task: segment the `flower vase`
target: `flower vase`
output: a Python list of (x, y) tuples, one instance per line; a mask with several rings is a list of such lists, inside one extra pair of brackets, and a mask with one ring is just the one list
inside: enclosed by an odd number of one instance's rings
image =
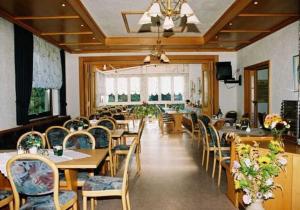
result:
[(38, 147), (34, 146), (33, 145), (30, 149), (29, 147), (29, 153), (32, 154), (37, 154), (38, 150)]
[(248, 206), (247, 205), (246, 210), (265, 210), (263, 206), (263, 199), (257, 199), (256, 201), (252, 203)]
[(278, 142), (281, 147), (284, 148), (284, 143), (281, 135), (275, 135), (274, 138), (274, 140)]

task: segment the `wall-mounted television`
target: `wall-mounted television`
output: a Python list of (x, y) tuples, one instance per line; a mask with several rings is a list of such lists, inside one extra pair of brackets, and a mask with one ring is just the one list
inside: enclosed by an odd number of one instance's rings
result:
[(233, 79), (232, 74), (232, 69), (231, 62), (216, 62), (216, 76), (217, 80), (231, 80)]

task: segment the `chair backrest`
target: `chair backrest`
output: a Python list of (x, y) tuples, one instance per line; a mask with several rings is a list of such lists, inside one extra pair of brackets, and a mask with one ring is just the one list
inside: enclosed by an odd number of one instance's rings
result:
[(105, 118), (101, 118), (97, 123), (98, 126), (103, 126), (109, 129), (110, 130), (115, 130), (116, 128), (115, 122), (111, 119)]
[(237, 112), (235, 111), (229, 111), (225, 114), (225, 118), (231, 118), (235, 120), (237, 119)]
[(140, 126), (138, 130), (137, 144), (140, 145), (140, 141), (142, 136), (145, 124), (145, 121), (143, 117), (141, 120), (141, 122)]
[(125, 120), (125, 115), (121, 114), (114, 114), (113, 117), (115, 120)]
[(90, 128), (86, 131), (88, 132), (94, 136), (95, 140), (95, 148), (107, 148), (112, 145), (111, 144), (112, 140), (111, 139), (111, 132), (108, 128), (101, 126), (95, 126)]
[(100, 113), (93, 113), (95, 114), (91, 114), (89, 117), (89, 120), (95, 120), (93, 119), (99, 120), (101, 118)]
[(28, 142), (29, 141), (30, 141), (32, 137), (33, 136), (41, 141), (41, 148), (45, 148), (46, 146), (46, 142), (45, 138), (43, 134), (37, 131), (32, 131), (25, 133), (21, 136), (19, 138), (17, 142), (17, 149), (19, 145), (20, 145), (25, 148), (28, 146), (26, 146)]
[(250, 119), (248, 118), (243, 118), (240, 120), (241, 128), (242, 129), (246, 129), (249, 125), (250, 127)]
[(95, 138), (89, 132), (83, 131), (78, 131), (71, 133), (66, 136), (63, 142), (63, 148), (66, 149), (95, 149)]
[(207, 146), (211, 146), (209, 143), (209, 139), (207, 134), (207, 130), (205, 125), (200, 119), (199, 124), (199, 134), (200, 132), (199, 138), (201, 138), (203, 145)]
[(197, 115), (195, 112), (191, 112), (190, 114), (193, 128), (198, 124), (198, 120)]
[(14, 196), (15, 205), (15, 209), (18, 210), (20, 206), (20, 198), (19, 194), (31, 196), (36, 196), (49, 194), (53, 193), (55, 209), (60, 209), (58, 195), (59, 183), (59, 179), (58, 170), (54, 163), (48, 159), (40, 155), (26, 154), (15, 156), (8, 161), (6, 167), (9, 181), (10, 181)]
[(208, 124), (211, 123), (211, 120), (209, 116), (202, 114), (201, 114), (199, 118), (204, 124), (207, 128), (208, 126)]
[(116, 108), (116, 112), (119, 113), (123, 112), (122, 111), (122, 109), (123, 108), (120, 107)]
[(213, 125), (209, 124), (209, 130), (211, 138), (211, 139), (214, 143), (214, 144), (217, 149), (217, 150), (219, 157), (222, 157), (222, 154), (221, 147), (226, 147), (230, 146), (226, 143), (225, 138), (223, 142), (222, 140), (221, 142), (219, 134), (215, 127)]
[(106, 116), (111, 117), (112, 115), (113, 114), (109, 111), (107, 111), (99, 113), (100, 117), (105, 117)]
[(52, 148), (54, 147), (52, 146), (61, 145), (61, 146), (63, 145), (63, 141), (66, 136), (70, 133), (69, 130), (64, 127), (60, 126), (50, 126), (45, 132), (46, 141), (49, 149)]
[(80, 121), (75, 119), (72, 119), (67, 121), (63, 124), (63, 128), (64, 127), (70, 130), (72, 128), (75, 130), (77, 130), (81, 123)]
[(128, 189), (129, 170), (131, 160), (137, 145), (136, 140), (131, 144), (131, 145), (128, 153), (126, 157), (124, 172), (123, 176), (122, 191), (125, 195), (125, 193)]
[(77, 117), (75, 119), (80, 121), (84, 124), (84, 128), (87, 129), (89, 126), (90, 128), (90, 122), (88, 118), (81, 116)]

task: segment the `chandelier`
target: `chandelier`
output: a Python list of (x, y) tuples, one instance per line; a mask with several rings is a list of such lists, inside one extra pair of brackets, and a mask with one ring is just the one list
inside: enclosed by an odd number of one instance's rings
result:
[(172, 29), (175, 25), (174, 26), (174, 21), (179, 20), (177, 19), (185, 17), (187, 18), (186, 23), (189, 24), (199, 24), (200, 22), (189, 5), (187, 4), (186, 0), (154, 0), (152, 4), (149, 9), (142, 16), (138, 23), (141, 25), (147, 24), (151, 24), (151, 17), (158, 17), (163, 19), (164, 17), (163, 29), (168, 30)]
[(151, 61), (151, 56), (159, 60), (163, 63), (169, 63), (170, 61), (168, 57), (167, 57), (165, 52), (162, 48), (160, 37), (160, 29), (159, 31), (160, 26), (160, 22), (157, 22), (157, 29), (158, 33), (156, 44), (151, 51), (150, 54), (145, 57), (144, 62), (145, 63), (150, 63)]

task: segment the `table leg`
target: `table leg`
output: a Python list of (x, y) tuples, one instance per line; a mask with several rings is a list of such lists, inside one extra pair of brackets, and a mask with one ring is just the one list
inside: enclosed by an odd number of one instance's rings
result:
[[(67, 185), (66, 188), (67, 190), (71, 190), (77, 193), (77, 197), (78, 199), (79, 198), (77, 182), (77, 170), (75, 169), (65, 169), (65, 176)], [(79, 200), (77, 199), (77, 203), (78, 209), (80, 209)]]

